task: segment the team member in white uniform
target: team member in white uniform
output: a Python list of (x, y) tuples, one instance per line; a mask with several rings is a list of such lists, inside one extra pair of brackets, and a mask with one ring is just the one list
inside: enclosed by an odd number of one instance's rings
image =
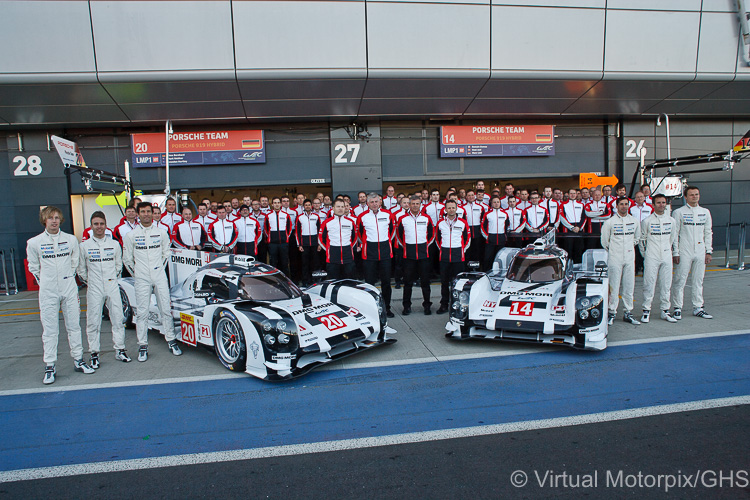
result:
[(123, 262), (135, 279), (136, 309), (136, 328), (139, 347), (138, 361), (145, 362), (148, 357), (148, 320), (152, 289), (154, 290), (161, 317), (161, 331), (165, 338), (172, 353), (177, 356), (182, 354), (175, 337), (168, 283), (165, 268), (170, 255), (170, 237), (164, 229), (156, 226), (152, 219), (153, 209), (148, 202), (138, 204), (138, 211), (141, 225), (126, 235), (123, 250)]
[(123, 310), (118, 282), (122, 269), (122, 250), (119, 242), (105, 236), (106, 220), (104, 212), (98, 211), (93, 213), (90, 219), (93, 237), (80, 244), (80, 256), (77, 275), (87, 284), (87, 335), (89, 348), (91, 352), (91, 367), (97, 369), (100, 365), (99, 355), (101, 344), (101, 326), (103, 305), (107, 306), (111, 327), (116, 359), (125, 362), (132, 361), (125, 351), (125, 333), (123, 317)]
[(421, 195), (415, 194), (408, 198), (409, 210), (399, 218), (396, 227), (396, 235), (399, 242), (399, 250), (403, 258), (404, 282), (404, 291), (402, 300), (403, 308), (403, 315), (411, 314), (411, 302), (413, 283), (418, 276), (422, 290), (424, 314), (431, 315), (430, 286), (429, 280), (431, 267), (428, 248), (435, 237), (434, 227), (430, 217), (421, 212), (422, 204)]
[(204, 227), (198, 222), (193, 220), (193, 215), (192, 210), (188, 207), (184, 207), (182, 211), (182, 220), (176, 223), (171, 234), (173, 244), (178, 248), (185, 248), (193, 250), (201, 250), (205, 247), (207, 240), (207, 233)]
[(641, 234), (640, 251), (644, 255), (643, 314), (641, 321), (645, 323), (649, 322), (651, 305), (658, 282), (658, 298), (660, 302), (661, 318), (671, 322), (677, 322), (669, 313), (670, 299), (670, 288), (672, 276), (672, 255), (677, 241), (676, 224), (674, 219), (665, 213), (667, 202), (665, 195), (659, 194), (654, 196), (654, 212), (641, 222)]
[(43, 329), (42, 338), (44, 354), (44, 361), (46, 365), (43, 383), (50, 384), (55, 381), (56, 371), (55, 367), (59, 334), (59, 312), (62, 307), (71, 355), (74, 360), (74, 370), (89, 374), (95, 371), (83, 362), (82, 336), (80, 326), (80, 305), (75, 276), (79, 258), (79, 246), (75, 237), (60, 230), (60, 225), (64, 220), (62, 213), (58, 207), (50, 206), (40, 211), (40, 222), (45, 228), (44, 232), (28, 240), (27, 245), (27, 255), (29, 272), (34, 276), (39, 286), (39, 299), (40, 317)]
[(176, 201), (171, 198), (167, 198), (165, 203), (165, 207), (166, 211), (160, 216), (160, 221), (168, 227), (168, 234), (171, 235), (175, 225), (183, 220), (181, 216), (176, 212)]
[(632, 316), (635, 273), (635, 246), (641, 239), (640, 223), (628, 213), (630, 203), (627, 197), (620, 197), (616, 203), (617, 213), (605, 222), (602, 226), (601, 243), (603, 248), (608, 251), (609, 303), (609, 311), (608, 324), (613, 324), (619, 301), (620, 286), (622, 283), (622, 297), (625, 311), (623, 320), (637, 326), (641, 323)]
[(699, 188), (689, 185), (685, 190), (686, 205), (675, 210), (672, 215), (676, 222), (676, 228), (678, 236), (678, 247), (674, 254), (674, 262), (677, 266), (673, 277), (671, 301), (674, 308), (674, 317), (679, 320), (682, 316), (681, 310), (683, 305), (684, 289), (689, 273), (693, 272), (691, 281), (693, 312), (694, 316), (712, 320), (712, 316), (705, 312), (703, 300), (703, 282), (706, 266), (712, 261), (712, 218), (710, 212), (699, 205), (700, 195)]

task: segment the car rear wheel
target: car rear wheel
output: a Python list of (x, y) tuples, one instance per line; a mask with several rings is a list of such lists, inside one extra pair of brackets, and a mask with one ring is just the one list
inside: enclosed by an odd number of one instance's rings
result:
[(217, 356), (223, 365), (230, 370), (235, 371), (245, 371), (247, 358), (247, 347), (241, 325), (233, 313), (227, 310), (221, 310), (216, 317), (214, 331), (214, 343)]

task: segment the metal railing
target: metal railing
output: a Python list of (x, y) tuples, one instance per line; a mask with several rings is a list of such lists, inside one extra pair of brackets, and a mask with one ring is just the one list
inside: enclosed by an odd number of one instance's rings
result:
[(10, 262), (12, 280), (9, 284), (8, 273), (6, 263), (6, 250), (0, 250), (0, 264), (2, 267), (3, 280), (0, 284), (0, 290), (4, 290), (5, 295), (11, 295), (19, 293), (16, 271), (15, 256), (15, 249), (11, 248), (9, 252)]
[(745, 222), (739, 223), (728, 223), (726, 226), (726, 243), (725, 268), (734, 268), (735, 266), (730, 265), (731, 235), (731, 227), (739, 227), (739, 232), (737, 252), (737, 261), (736, 270), (745, 270), (745, 256), (746, 234), (746, 229), (747, 227)]

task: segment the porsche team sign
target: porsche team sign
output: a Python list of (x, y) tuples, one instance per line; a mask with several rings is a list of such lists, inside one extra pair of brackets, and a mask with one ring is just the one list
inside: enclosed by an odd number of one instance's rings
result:
[[(264, 135), (262, 130), (234, 130), (232, 131), (195, 131), (169, 134), (169, 165), (181, 166), (202, 165), (216, 165), (250, 163), (266, 163)], [(135, 167), (157, 167), (164, 166), (166, 162), (166, 142), (164, 133), (131, 134), (131, 144), (132, 162)]]
[(442, 126), (441, 131), (440, 157), (485, 157), (508, 156), (554, 156), (554, 125), (478, 125), (476, 126)]

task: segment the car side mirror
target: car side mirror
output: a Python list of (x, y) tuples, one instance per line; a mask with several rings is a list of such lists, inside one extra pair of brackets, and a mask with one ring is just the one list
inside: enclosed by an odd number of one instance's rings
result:
[(470, 272), (478, 272), (480, 269), (480, 263), (477, 261), (471, 261), (467, 263), (467, 270)]
[(594, 268), (595, 272), (602, 273), (606, 272), (608, 268), (607, 264), (603, 261), (597, 261)]
[(498, 273), (500, 270), (500, 263), (496, 261), (494, 261), (492, 265), (492, 272), (494, 273)]

